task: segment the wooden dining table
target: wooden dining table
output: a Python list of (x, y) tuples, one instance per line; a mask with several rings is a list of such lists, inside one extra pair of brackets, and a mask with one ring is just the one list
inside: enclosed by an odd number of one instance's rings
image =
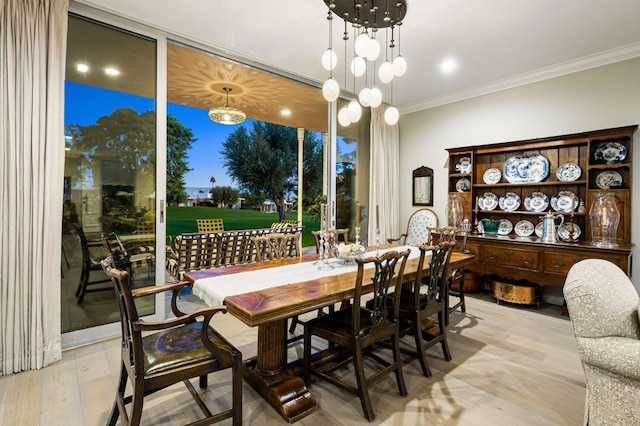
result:
[[(305, 279), (279, 286), (266, 288), (225, 297), (224, 302), (229, 313), (251, 327), (258, 327), (257, 356), (244, 361), (243, 377), (288, 423), (293, 423), (314, 412), (318, 408), (312, 395), (302, 379), (296, 374), (300, 371), (287, 362), (287, 320), (291, 317), (309, 312), (353, 298), (357, 270), (339, 264), (337, 259), (332, 259), (333, 268), (344, 268), (323, 276)], [(195, 294), (197, 287), (212, 277), (226, 277), (230, 275), (259, 270), (267, 273), (269, 268), (281, 268), (295, 263), (317, 269), (317, 254), (264, 262), (236, 265), (189, 272), (185, 273), (185, 278), (193, 284)], [(473, 255), (453, 252), (450, 262), (451, 267), (460, 268), (473, 260)], [(405, 270), (405, 282), (415, 279), (419, 258), (414, 256), (408, 260)], [(363, 291), (370, 291), (372, 288), (372, 270), (365, 271)], [(224, 285), (224, 280), (215, 280), (217, 285)], [(426, 261), (424, 266), (428, 271), (429, 265)]]

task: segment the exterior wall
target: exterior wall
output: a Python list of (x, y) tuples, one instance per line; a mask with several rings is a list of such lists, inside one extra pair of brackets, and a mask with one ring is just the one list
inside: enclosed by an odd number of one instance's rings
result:
[[(447, 153), (444, 148), (521, 140), (631, 125), (640, 124), (640, 85), (637, 80), (640, 75), (640, 57), (625, 61), (490, 94), (401, 116), (400, 124), (400, 186), (400, 230), (404, 227), (411, 213), (418, 208), (411, 205), (411, 170), (424, 165), (434, 169), (434, 209), (440, 218), (445, 218), (445, 211), (447, 188)], [(634, 136), (635, 146), (633, 157), (635, 179), (640, 179), (640, 130)], [(636, 288), (640, 290), (640, 263), (636, 260), (633, 264), (632, 279)], [(632, 242), (640, 245), (640, 219), (632, 222)], [(634, 191), (632, 209), (637, 217), (640, 212), (640, 192)], [(636, 247), (633, 256), (637, 258), (640, 253)]]

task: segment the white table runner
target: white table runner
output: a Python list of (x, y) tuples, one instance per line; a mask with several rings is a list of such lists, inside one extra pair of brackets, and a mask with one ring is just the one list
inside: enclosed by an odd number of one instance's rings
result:
[[(201, 298), (210, 306), (222, 305), (226, 297), (305, 281), (357, 271), (357, 265), (343, 265), (339, 259), (332, 258), (328, 261), (335, 268), (331, 270), (319, 270), (313, 261), (257, 270), (230, 274), (221, 276), (198, 279), (193, 283), (193, 294)], [(393, 250), (400, 251), (411, 249), (410, 258), (419, 257), (420, 252), (417, 247), (403, 246), (380, 250), (380, 254)], [(365, 253), (365, 257), (375, 255), (375, 251)]]

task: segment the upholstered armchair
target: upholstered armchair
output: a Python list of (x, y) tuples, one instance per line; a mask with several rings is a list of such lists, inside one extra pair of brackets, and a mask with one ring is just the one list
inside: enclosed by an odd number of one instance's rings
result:
[(640, 325), (638, 307), (640, 299), (636, 290), (624, 272), (612, 263), (601, 259), (589, 259), (576, 263), (569, 272), (563, 290), (569, 313), (577, 341), (578, 349), (586, 377), (586, 399), (584, 425), (640, 425)]

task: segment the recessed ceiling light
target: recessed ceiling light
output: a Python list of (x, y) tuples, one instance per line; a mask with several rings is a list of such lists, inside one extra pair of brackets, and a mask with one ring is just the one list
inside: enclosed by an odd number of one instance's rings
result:
[(77, 71), (82, 73), (86, 73), (89, 69), (88, 65), (82, 63), (78, 63), (76, 67)]
[(442, 73), (446, 74), (450, 74), (454, 72), (458, 67), (458, 64), (456, 60), (452, 58), (447, 58), (440, 63), (440, 69)]
[(289, 116), (291, 115), (291, 111), (288, 109), (285, 109), (281, 110), (281, 115), (285, 116)]
[(120, 73), (120, 71), (114, 68), (110, 67), (109, 68), (105, 68), (105, 72), (107, 75), (114, 76), (118, 76)]

